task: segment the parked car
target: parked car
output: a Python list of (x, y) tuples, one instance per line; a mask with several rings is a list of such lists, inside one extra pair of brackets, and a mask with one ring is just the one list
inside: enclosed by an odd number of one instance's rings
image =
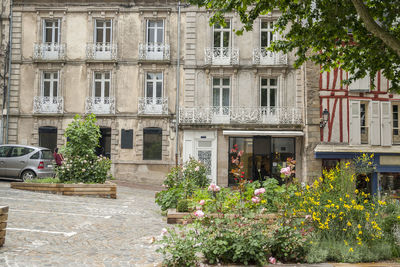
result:
[(54, 174), (54, 159), (52, 151), (47, 148), (22, 145), (16, 145), (11, 144), (7, 145), (0, 145), (0, 177), (14, 178), (18, 178), (24, 181), (36, 178), (52, 177)]

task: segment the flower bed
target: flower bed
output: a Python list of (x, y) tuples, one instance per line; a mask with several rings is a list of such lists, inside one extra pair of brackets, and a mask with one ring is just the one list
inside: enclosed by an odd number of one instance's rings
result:
[(65, 195), (82, 196), (96, 196), (116, 199), (117, 195), (117, 189), (116, 185), (110, 182), (107, 182), (103, 184), (80, 184), (44, 183), (29, 183), (11, 182), (11, 188), (25, 190), (41, 192), (45, 192)]
[(5, 242), (6, 230), (8, 215), (8, 206), (0, 206), (0, 247), (4, 245)]
[[(160, 241), (163, 245), (158, 251), (164, 255), (164, 265), (169, 266), (195, 266), (201, 261), (213, 264), (218, 263), (235, 263), (264, 265), (268, 263), (287, 262), (300, 262), (315, 263), (331, 261), (338, 262), (358, 262), (387, 260), (400, 257), (400, 206), (392, 199), (378, 199), (358, 186), (367, 182), (368, 176), (363, 174), (368, 173), (373, 167), (373, 155), (363, 155), (361, 159), (345, 163), (329, 171), (324, 171), (322, 176), (309, 185), (301, 185), (293, 179), (294, 165), (282, 169), (282, 178), (289, 183), (280, 187), (275, 179), (269, 179), (262, 183), (245, 181), (238, 161), (239, 168), (233, 172), (238, 183), (237, 190), (221, 188), (214, 184), (204, 187), (199, 187), (184, 195), (169, 195), (182, 199), (175, 200), (179, 208), (185, 208), (190, 212), (184, 213), (171, 212), (170, 218), (176, 222), (182, 221), (186, 224), (164, 230)], [(279, 210), (279, 214), (273, 222), (267, 214)]]

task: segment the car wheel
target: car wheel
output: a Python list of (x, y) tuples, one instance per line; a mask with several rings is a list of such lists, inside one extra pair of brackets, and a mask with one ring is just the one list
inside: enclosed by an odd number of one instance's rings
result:
[(21, 175), (21, 177), (22, 181), (28, 181), (33, 179), (37, 176), (36, 175), (34, 172), (30, 170), (28, 170), (24, 171)]

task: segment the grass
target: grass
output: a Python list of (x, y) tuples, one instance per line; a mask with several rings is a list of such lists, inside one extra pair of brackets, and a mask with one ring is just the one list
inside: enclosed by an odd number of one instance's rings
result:
[[(45, 178), (37, 178), (26, 181), (24, 182), (29, 183), (37, 183), (41, 184), (42, 183), (48, 183), (53, 184), (58, 183), (62, 183), (61, 181), (57, 178), (51, 177), (47, 177)], [(80, 183), (82, 182), (70, 181), (66, 181), (65, 183), (64, 181), (63, 184), (75, 184)], [(91, 182), (89, 182), (87, 183), (84, 184), (97, 184), (99, 183)]]

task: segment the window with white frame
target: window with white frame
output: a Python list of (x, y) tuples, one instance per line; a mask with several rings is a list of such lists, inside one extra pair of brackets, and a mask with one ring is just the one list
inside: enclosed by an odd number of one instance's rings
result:
[(111, 81), (111, 75), (110, 71), (105, 71), (107, 72), (94, 72), (94, 74), (93, 97), (95, 97), (95, 99), (105, 99), (110, 97)]
[(52, 44), (56, 44), (60, 42), (60, 21), (59, 19), (55, 19), (49, 20), (51, 19), (45, 19), (43, 22), (43, 43)]
[(163, 44), (164, 42), (164, 21), (162, 20), (147, 20), (147, 21), (146, 42), (149, 44)]
[(227, 48), (231, 46), (231, 25), (230, 20), (226, 20), (224, 26), (219, 24), (215, 24), (213, 30), (213, 47), (216, 48)]
[(109, 20), (96, 19), (95, 22), (95, 28), (94, 35), (95, 33), (94, 39), (97, 44), (108, 44), (112, 43), (112, 20), (108, 19)]
[(150, 73), (146, 73), (146, 78), (145, 85), (146, 83), (145, 95), (146, 99), (154, 103), (157, 103), (157, 98), (162, 98), (163, 94), (163, 74), (162, 72), (156, 73), (152, 73), (148, 72)]
[(228, 78), (221, 78), (213, 77), (212, 79), (213, 89), (212, 87), (213, 93), (213, 107), (220, 111), (221, 111), (221, 108), (224, 114), (228, 112), (228, 108), (230, 104), (230, 79)]
[(400, 103), (393, 103), (392, 106), (392, 112), (393, 130), (392, 128), (393, 134), (393, 143), (396, 144), (400, 144), (400, 140), (399, 121), (399, 109)]
[(277, 100), (278, 88), (278, 82), (277, 78), (261, 78), (260, 87), (260, 103), (261, 107), (274, 108), (278, 106)]
[(274, 32), (274, 22), (272, 21), (261, 21), (260, 34), (260, 44), (261, 48), (263, 48), (270, 47), (272, 42), (276, 40), (276, 38)]
[(53, 72), (47, 71), (43, 71), (42, 73), (41, 94), (42, 97), (50, 99), (56, 98), (58, 96), (59, 82), (59, 72), (57, 71), (51, 71)]

